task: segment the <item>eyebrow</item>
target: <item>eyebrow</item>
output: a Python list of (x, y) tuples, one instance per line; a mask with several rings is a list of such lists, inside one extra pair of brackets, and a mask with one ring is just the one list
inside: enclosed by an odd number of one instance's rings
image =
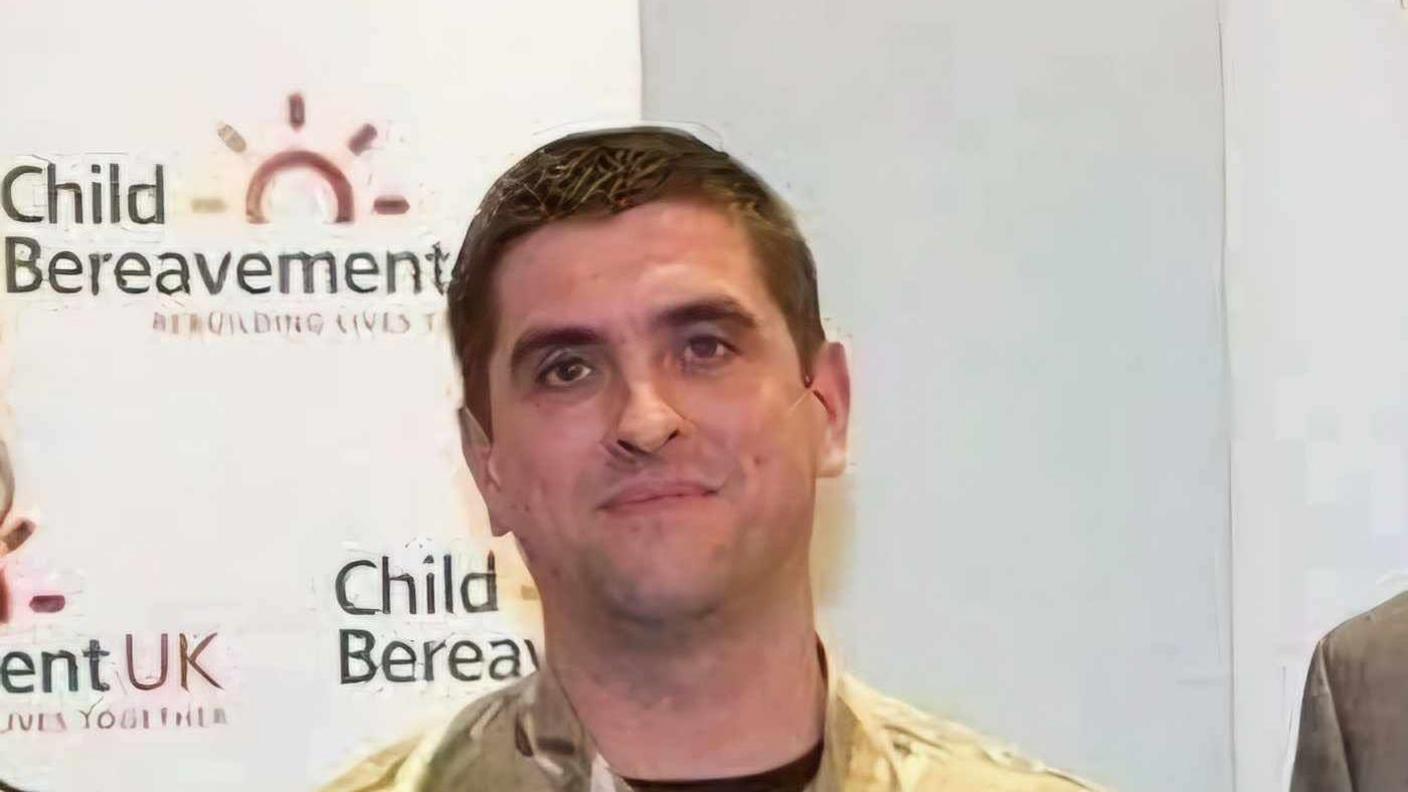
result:
[(604, 340), (601, 334), (589, 328), (573, 326), (534, 328), (522, 335), (515, 343), (510, 355), (509, 364), (510, 371), (516, 371), (524, 360), (544, 349), (559, 347), (600, 345)]
[[(755, 329), (759, 324), (757, 318), (740, 303), (728, 297), (695, 300), (665, 309), (651, 320), (652, 325), (670, 330), (701, 322), (718, 322), (732, 324), (744, 329)], [(606, 341), (600, 332), (586, 326), (550, 326), (528, 330), (515, 343), (509, 356), (509, 369), (514, 372), (526, 360), (542, 350), (559, 347), (602, 345)]]
[(733, 324), (745, 329), (755, 329), (758, 325), (758, 319), (740, 303), (730, 297), (720, 297), (696, 300), (667, 309), (659, 314), (652, 323), (659, 327), (676, 328), (700, 322), (720, 322)]

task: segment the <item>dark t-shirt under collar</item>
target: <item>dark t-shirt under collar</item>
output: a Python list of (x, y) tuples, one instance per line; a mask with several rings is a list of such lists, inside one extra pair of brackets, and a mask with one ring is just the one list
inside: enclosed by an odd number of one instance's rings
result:
[(769, 770), (750, 775), (727, 778), (669, 781), (656, 781), (625, 778), (626, 783), (637, 792), (802, 792), (818, 773), (823, 751), (823, 742), (819, 740), (813, 748), (798, 758)]

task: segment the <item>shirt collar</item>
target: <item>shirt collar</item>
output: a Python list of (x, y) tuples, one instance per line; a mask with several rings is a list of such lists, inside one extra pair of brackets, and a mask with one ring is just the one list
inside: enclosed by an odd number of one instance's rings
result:
[[(626, 792), (630, 789), (612, 772), (579, 719), (550, 663), (546, 663), (527, 687), (523, 704), (516, 714), (515, 737), (520, 753), (540, 765), (563, 788)], [(844, 673), (836, 653), (818, 636), (817, 649), (826, 685), (822, 760), (817, 776), (810, 788), (819, 792), (839, 790), (860, 782), (893, 782), (896, 762), (891, 748), (865, 710), (863, 700)]]

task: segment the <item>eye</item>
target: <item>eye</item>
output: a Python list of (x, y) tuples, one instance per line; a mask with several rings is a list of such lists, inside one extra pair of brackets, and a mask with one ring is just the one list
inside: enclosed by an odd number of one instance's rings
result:
[(569, 358), (554, 362), (545, 368), (538, 376), (538, 383), (551, 388), (561, 388), (570, 386), (584, 379), (592, 373), (592, 367), (580, 358)]
[(712, 363), (719, 362), (729, 357), (733, 351), (729, 345), (719, 337), (711, 335), (697, 335), (689, 338), (685, 343), (684, 354), (687, 363)]

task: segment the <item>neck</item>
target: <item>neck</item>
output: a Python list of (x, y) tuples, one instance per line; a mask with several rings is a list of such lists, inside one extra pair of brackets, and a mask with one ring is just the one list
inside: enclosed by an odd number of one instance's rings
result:
[(620, 776), (664, 781), (726, 777), (762, 772), (801, 756), (821, 738), (826, 692), (818, 657), (809, 584), (804, 575), (800, 584), (729, 606), (686, 625), (644, 626), (608, 617), (589, 629), (579, 615), (558, 619), (545, 607), (548, 662), (597, 748)]

